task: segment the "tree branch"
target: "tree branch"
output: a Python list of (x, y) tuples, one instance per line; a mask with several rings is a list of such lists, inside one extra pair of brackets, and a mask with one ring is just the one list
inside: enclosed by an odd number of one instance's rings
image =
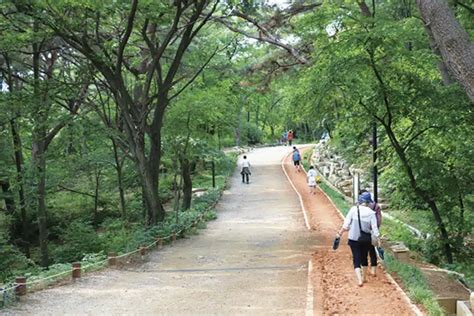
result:
[(132, 5), (128, 18), (127, 26), (126, 31), (122, 40), (119, 45), (119, 48), (117, 54), (116, 68), (115, 71), (117, 75), (121, 72), (121, 68), (123, 60), (123, 54), (126, 46), (130, 37), (131, 33), (133, 29), (133, 25), (135, 17), (137, 10), (137, 4), (138, 0), (132, 0)]
[(218, 48), (216, 48), (209, 58), (206, 61), (199, 69), (189, 81), (173, 95), (168, 99), (171, 100), (173, 99), (183, 92), (199, 75), (209, 63), (216, 54), (218, 50)]
[(429, 126), (419, 131), (412, 136), (407, 142), (404, 146), (402, 146), (403, 151), (407, 151), (406, 150), (414, 140), (423, 134), (430, 129), (435, 128), (437, 128), (437, 126)]
[(57, 191), (67, 191), (78, 194), (88, 196), (93, 198), (97, 197), (95, 195), (88, 193), (79, 191), (62, 186), (64, 185), (58, 184), (58, 188), (62, 189)]

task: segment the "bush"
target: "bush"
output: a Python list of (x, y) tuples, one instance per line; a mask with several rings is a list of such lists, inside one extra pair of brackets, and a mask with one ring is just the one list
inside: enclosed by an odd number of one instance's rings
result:
[(97, 237), (97, 233), (90, 222), (86, 222), (78, 220), (71, 223), (64, 231), (60, 237), (63, 243), (63, 244), (55, 249), (53, 256), (55, 262), (69, 262), (82, 260), (82, 259), (86, 254), (98, 252), (102, 249), (102, 243)]
[(23, 255), (17, 248), (9, 244), (7, 239), (4, 234), (0, 234), (0, 282), (4, 282), (15, 275), (17, 271), (22, 271), (34, 266), (34, 263)]
[(255, 124), (251, 123), (247, 123), (242, 130), (242, 135), (249, 145), (252, 145), (262, 143), (263, 137), (263, 133)]
[(17, 271), (22, 271), (35, 266), (33, 261), (27, 258), (14, 246), (9, 243), (9, 236), (7, 230), (10, 225), (10, 218), (6, 216), (2, 213), (0, 213), (0, 282), (4, 282), (15, 275)]

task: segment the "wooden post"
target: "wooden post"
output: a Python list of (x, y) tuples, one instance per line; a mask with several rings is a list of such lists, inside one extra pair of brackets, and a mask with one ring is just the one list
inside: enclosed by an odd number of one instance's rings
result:
[(172, 243), (174, 243), (176, 241), (177, 237), (176, 238), (176, 233), (173, 233), (172, 236)]
[(109, 252), (108, 255), (108, 265), (111, 266), (116, 265), (117, 263), (117, 253), (115, 252)]
[(15, 282), (17, 285), (15, 289), (15, 294), (19, 296), (22, 296), (26, 294), (27, 292), (26, 281), (26, 277), (16, 277)]
[(158, 237), (157, 238), (157, 245), (158, 249), (162, 249), (163, 247), (163, 242), (162, 238)]
[(215, 174), (215, 165), (214, 161), (211, 162), (212, 174), (212, 187), (214, 188), (216, 187)]
[(139, 249), (140, 254), (142, 257), (146, 255), (146, 249), (147, 251), (146, 247), (142, 246), (140, 246)]
[(81, 263), (79, 262), (76, 262), (72, 263), (72, 277), (73, 279), (80, 278), (81, 276)]

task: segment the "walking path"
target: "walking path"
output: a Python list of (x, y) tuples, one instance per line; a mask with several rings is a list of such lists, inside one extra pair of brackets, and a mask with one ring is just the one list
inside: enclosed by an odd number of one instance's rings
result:
[(314, 232), (314, 241), (321, 246), (316, 249), (312, 261), (313, 268), (312, 278), (315, 290), (315, 314), (321, 315), (412, 315), (416, 313), (407, 301), (406, 297), (379, 269), (376, 277), (370, 277), (361, 289), (356, 284), (350, 249), (347, 245), (347, 233), (345, 234), (337, 251), (331, 250), (336, 231), (342, 226), (342, 220), (335, 207), (319, 188), (314, 196), (310, 194), (306, 183), (306, 176), (304, 172), (297, 172), (291, 164), (290, 157), (287, 157), (285, 165), (285, 169), (295, 188), (299, 192), (308, 216), (309, 225)]
[(236, 171), (231, 179), (230, 188), (224, 195), (217, 207), (218, 219), (208, 224), (208, 228), (192, 238), (178, 241), (175, 245), (151, 253), (147, 262), (139, 267), (118, 270), (108, 269), (102, 272), (86, 276), (74, 284), (57, 287), (28, 295), (13, 309), (2, 311), (9, 315), (109, 315), (113, 314), (154, 315), (230, 315), (234, 314), (273, 315), (298, 315), (311, 314), (313, 307), (313, 294), (308, 286), (308, 262), (317, 247), (314, 237), (306, 228), (298, 199), (281, 169), (281, 160), (289, 151), (288, 147), (259, 148), (247, 155), (253, 167), (250, 185), (240, 183), (240, 174)]

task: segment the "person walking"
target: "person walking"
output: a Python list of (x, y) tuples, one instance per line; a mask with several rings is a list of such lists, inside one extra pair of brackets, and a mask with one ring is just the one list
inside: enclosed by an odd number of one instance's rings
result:
[(372, 235), (378, 240), (380, 234), (377, 225), (375, 213), (369, 206), (372, 199), (369, 192), (363, 192), (358, 199), (358, 204), (352, 207), (351, 208), (345, 218), (342, 226), (336, 235), (336, 239), (341, 237), (344, 232), (348, 230), (348, 244), (351, 250), (353, 259), (353, 263), (358, 285), (361, 286), (366, 282), (366, 274), (368, 266), (368, 254), (371, 243)]
[[(380, 228), (382, 220), (381, 208), (380, 207), (377, 203), (373, 201), (371, 194), (366, 190), (362, 190), (361, 189), (360, 194), (366, 194), (370, 198), (369, 207), (371, 209), (375, 212), (375, 214), (377, 222), (377, 227), (380, 232)], [(371, 244), (369, 249), (370, 265), (370, 273), (372, 276), (376, 276), (377, 258), (377, 256), (375, 248), (373, 244)]]
[(281, 136), (281, 144), (286, 146), (287, 140), (287, 133), (288, 132), (284, 131)]
[(291, 145), (292, 147), (292, 143), (294, 136), (294, 134), (292, 130), (290, 130), (289, 132), (288, 130), (287, 139), (290, 147)]
[(297, 172), (300, 172), (300, 166), (301, 156), (298, 149), (294, 145), (293, 150), (292, 157), (295, 168)]
[(251, 166), (249, 160), (248, 161), (246, 154), (245, 156), (244, 154), (243, 159), (240, 165), (241, 165), (241, 172), (240, 172), (242, 176), (242, 183), (245, 183), (249, 184), (249, 175), (251, 175), (250, 166)]
[(309, 193), (313, 195), (315, 194), (316, 184), (317, 186), (316, 175), (316, 171), (313, 166), (310, 166), (308, 171), (307, 174), (307, 180), (309, 188)]

